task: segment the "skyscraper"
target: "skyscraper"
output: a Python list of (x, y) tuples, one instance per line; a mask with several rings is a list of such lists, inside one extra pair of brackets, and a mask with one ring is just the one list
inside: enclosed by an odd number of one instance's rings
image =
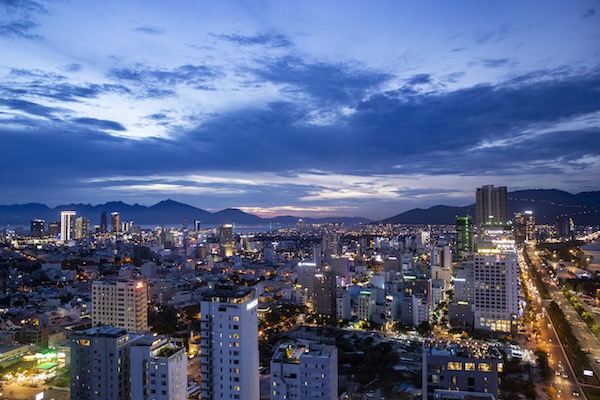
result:
[(107, 326), (101, 326), (74, 333), (71, 338), (71, 362), (70, 366), (71, 386), (71, 399), (103, 399), (126, 400), (131, 399), (129, 346), (131, 345), (131, 337), (124, 329)]
[(519, 315), (519, 296), (520, 292), (519, 277), (519, 268), (515, 244), (511, 230), (505, 230), (503, 234), (496, 228), (482, 231), (473, 262), (473, 294), (474, 328), (505, 332), (516, 332), (517, 322)]
[(214, 289), (204, 294), (200, 306), (201, 374), (202, 399), (213, 400), (222, 399), (259, 400), (259, 380), (258, 369), (259, 365), (257, 299), (252, 289), (245, 287), (238, 287), (231, 285), (217, 285)]
[(139, 279), (135, 280), (118, 279), (114, 280), (106, 280), (96, 281), (92, 283), (92, 326), (107, 325), (123, 328), (132, 333), (148, 331), (147, 300), (147, 287), (143, 280)]
[(492, 185), (486, 185), (480, 188), (477, 188), (476, 195), (476, 220), (478, 226), (489, 225), (500, 225), (508, 223), (507, 200), (507, 190), (506, 186), (495, 187)]
[(112, 232), (116, 234), (120, 233), (121, 229), (120, 218), (120, 213), (118, 212), (112, 212), (111, 215), (111, 222)]
[(61, 211), (61, 241), (66, 242), (73, 239), (75, 231), (75, 219), (76, 211)]
[(337, 293), (336, 276), (333, 271), (326, 270), (324, 271), (318, 272), (314, 275), (313, 294), (313, 307), (315, 312), (327, 318), (331, 323), (335, 323), (337, 311), (336, 309), (337, 301)]
[(106, 233), (107, 231), (107, 215), (106, 211), (102, 211), (100, 221), (100, 233)]
[(35, 220), (31, 220), (30, 227), (31, 236), (34, 237), (42, 237), (44, 236), (45, 226), (45, 220), (41, 219), (33, 219)]
[(228, 257), (234, 254), (235, 244), (233, 236), (233, 226), (230, 224), (225, 224), (220, 227), (219, 234), (219, 240), (221, 255), (225, 257)]
[(454, 261), (460, 260), (465, 252), (472, 252), (475, 250), (474, 241), (474, 237), (473, 224), (471, 216), (468, 215), (463, 217), (456, 216), (456, 250), (455, 254)]
[(75, 239), (80, 240), (84, 239), (88, 237), (90, 232), (89, 222), (88, 218), (82, 216), (75, 219)]

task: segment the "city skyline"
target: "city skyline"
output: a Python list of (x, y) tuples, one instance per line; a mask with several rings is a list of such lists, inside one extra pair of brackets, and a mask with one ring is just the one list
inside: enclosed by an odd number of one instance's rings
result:
[(0, 172), (3, 188), (0, 204), (35, 202), (49, 204), (94, 203), (116, 200), (149, 206), (168, 198), (211, 211), (232, 207), (267, 218), (275, 215), (388, 217), (416, 207), (472, 204), (476, 188), (489, 184), (508, 187), (509, 191), (533, 188), (555, 188), (574, 193), (599, 189), (600, 175), (600, 52), (597, 45), (600, 31), (598, 3), (550, 1), (539, 7), (514, 1), (495, 4), (464, 1), (449, 6), (441, 1), (424, 4), (345, 2), (296, 3), (246, 2), (193, 3), (189, 2), (104, 2), (95, 4), (0, 0), (0, 41), (4, 50), (0, 68), (0, 129), (3, 152)]

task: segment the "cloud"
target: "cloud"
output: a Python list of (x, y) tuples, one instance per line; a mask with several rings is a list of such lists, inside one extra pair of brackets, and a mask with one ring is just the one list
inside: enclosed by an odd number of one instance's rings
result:
[(413, 76), (407, 80), (407, 84), (412, 85), (421, 85), (431, 83), (431, 75), (427, 74), (418, 74)]
[(247, 36), (247, 35), (234, 34), (226, 35), (228, 34), (217, 35), (218, 38), (242, 46), (263, 46), (276, 48), (293, 46), (291, 40), (286, 36), (282, 34), (272, 33), (269, 34), (265, 33), (260, 34)]
[(1, 24), (0, 25), (0, 36), (10, 38), (34, 39), (42, 37), (30, 32), (38, 26), (38, 24), (32, 21), (15, 21)]
[(50, 118), (53, 118), (57, 112), (62, 111), (62, 109), (57, 108), (49, 107), (36, 103), (24, 100), (14, 99), (0, 99), (0, 104), (12, 110), (19, 111), (32, 115)]
[(81, 124), (86, 125), (89, 127), (98, 129), (103, 130), (108, 130), (115, 131), (119, 132), (126, 131), (126, 128), (118, 122), (106, 120), (102, 120), (93, 118), (77, 118), (72, 121)]
[(498, 59), (485, 59), (480, 61), (481, 65), (482, 65), (489, 68), (504, 68), (508, 66), (514, 65), (514, 61), (508, 58), (500, 58)]
[(320, 106), (344, 103), (352, 103), (361, 100), (366, 93), (391, 78), (388, 74), (358, 69), (349, 65), (326, 63), (314, 63), (308, 62), (296, 56), (288, 56), (270, 60), (266, 60), (261, 68), (252, 71), (259, 79), (288, 86), (282, 90), (300, 96), (310, 95)]
[(134, 32), (135, 31), (151, 35), (161, 35), (165, 33), (165, 30), (162, 28), (150, 26), (142, 26), (134, 28)]
[(582, 15), (583, 18), (589, 18), (595, 16), (597, 12), (595, 8), (592, 8), (585, 10)]
[(162, 98), (172, 96), (176, 94), (176, 90), (167, 88), (172, 88), (178, 85), (184, 85), (199, 90), (210, 90), (214, 81), (223, 76), (220, 68), (205, 66), (207, 65), (184, 65), (171, 69), (154, 69), (138, 64), (132, 67), (118, 68), (111, 69), (108, 73), (108, 77), (117, 80), (139, 85), (143, 88), (143, 97), (152, 98)]

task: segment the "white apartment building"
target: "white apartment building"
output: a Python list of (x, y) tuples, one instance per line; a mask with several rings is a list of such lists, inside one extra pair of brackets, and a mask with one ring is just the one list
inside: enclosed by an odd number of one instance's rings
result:
[(70, 368), (71, 388), (70, 395), (72, 399), (96, 399), (129, 400), (131, 391), (129, 371), (130, 367), (129, 348), (133, 339), (124, 329), (107, 326), (101, 326), (74, 333), (71, 338), (71, 361)]
[(201, 394), (203, 400), (219, 400), (223, 399), (244, 400), (259, 400), (259, 381), (258, 316), (257, 312), (258, 300), (252, 290), (248, 288), (229, 285), (217, 285), (215, 289), (204, 294), (200, 306), (200, 330), (202, 390)]
[(76, 211), (61, 211), (60, 216), (61, 214), (61, 225), (60, 227), (61, 231), (61, 235), (60, 237), (61, 241), (65, 243), (69, 241), (74, 239), (75, 233), (75, 219)]
[(133, 342), (130, 349), (131, 379), (131, 399), (148, 400), (187, 400), (187, 356), (184, 348), (176, 345), (164, 337), (147, 334), (141, 337)]
[(115, 279), (113, 280), (104, 280), (92, 282), (92, 326), (105, 325), (123, 328), (132, 333), (148, 332), (147, 299), (147, 284), (142, 280)]
[(474, 269), (473, 273), (474, 285), (474, 328), (479, 329), (485, 329), (495, 331), (510, 332), (516, 328), (519, 312), (519, 269), (517, 255), (514, 250), (506, 250), (499, 252), (486, 252), (487, 249), (478, 249), (478, 253), (474, 258)]
[(275, 352), (271, 360), (270, 367), (271, 378), (270, 383), (270, 400), (291, 400), (295, 399), (302, 400), (338, 400), (338, 352), (336, 346), (310, 343), (292, 342), (284, 342)]

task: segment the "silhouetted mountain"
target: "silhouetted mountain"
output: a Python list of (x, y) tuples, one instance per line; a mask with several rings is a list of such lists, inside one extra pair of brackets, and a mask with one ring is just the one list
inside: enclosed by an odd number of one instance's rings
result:
[[(71, 210), (76, 211), (77, 216), (84, 216), (90, 219), (91, 225), (99, 225), (102, 211), (107, 213), (108, 221), (110, 225), (110, 213), (115, 212), (120, 213), (121, 221), (132, 221), (137, 225), (147, 225), (154, 224), (158, 225), (181, 226), (185, 219), (189, 227), (193, 225), (194, 220), (200, 220), (203, 225), (208, 225), (229, 223), (242, 224), (268, 224), (272, 222), (282, 224), (296, 224), (300, 218), (296, 217), (288, 217), (269, 219), (264, 219), (255, 215), (246, 213), (238, 209), (227, 209), (214, 213), (168, 199), (149, 207), (137, 204), (131, 205), (119, 201), (96, 205), (84, 204), (68, 204), (50, 208), (42, 204), (32, 203), (21, 205), (0, 206), (0, 226), (9, 225), (17, 225), (28, 226), (31, 220), (37, 218), (45, 219), (47, 223), (60, 221), (60, 210)], [(331, 217), (333, 218), (305, 219), (308, 223), (342, 222), (347, 223), (370, 222), (363, 218)]]
[[(578, 225), (600, 225), (600, 192), (583, 192), (575, 195), (562, 191), (553, 189), (547, 190), (536, 190), (515, 191), (508, 193), (508, 212), (511, 217), (515, 212), (532, 211), (537, 224), (554, 224), (559, 216), (569, 216)], [(413, 209), (378, 222), (386, 224), (454, 224), (456, 215), (467, 215), (467, 212), (475, 218), (475, 203), (464, 207), (436, 206), (427, 209)]]

